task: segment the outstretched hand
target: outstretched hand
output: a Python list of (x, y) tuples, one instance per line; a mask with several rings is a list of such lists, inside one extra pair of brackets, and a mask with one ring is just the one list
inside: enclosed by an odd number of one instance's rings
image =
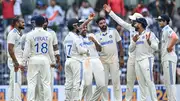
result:
[(103, 7), (106, 12), (110, 13), (111, 9), (111, 7), (109, 5), (105, 4), (104, 3)]
[(95, 16), (95, 13), (91, 13), (88, 17), (89, 20), (93, 20)]

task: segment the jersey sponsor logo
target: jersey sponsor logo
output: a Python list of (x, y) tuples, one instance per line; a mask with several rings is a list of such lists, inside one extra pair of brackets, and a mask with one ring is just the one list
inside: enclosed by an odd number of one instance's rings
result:
[(33, 37), (34, 41), (37, 41), (35, 42), (40, 41), (47, 41), (48, 39), (48, 37), (46, 36), (38, 37), (40, 36), (36, 37)]
[(137, 40), (136, 45), (140, 44), (144, 44), (144, 41), (138, 41)]
[(83, 42), (84, 45), (92, 45), (94, 43), (92, 42)]
[(108, 40), (110, 41), (102, 42), (101, 41), (101, 45), (103, 45), (112, 44), (113, 42), (113, 40)]

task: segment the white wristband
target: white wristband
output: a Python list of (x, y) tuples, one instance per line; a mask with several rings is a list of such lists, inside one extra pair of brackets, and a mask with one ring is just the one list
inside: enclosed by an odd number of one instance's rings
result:
[(57, 50), (55, 51), (54, 52), (55, 55), (59, 55), (59, 50)]

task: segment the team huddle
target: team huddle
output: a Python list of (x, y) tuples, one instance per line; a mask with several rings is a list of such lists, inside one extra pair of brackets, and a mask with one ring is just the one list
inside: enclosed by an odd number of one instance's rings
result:
[[(124, 58), (123, 47), (121, 42), (121, 38), (117, 30), (109, 28), (106, 23), (106, 19), (101, 17), (96, 20), (96, 22), (100, 30), (95, 33), (87, 33), (87, 25), (95, 18), (95, 14), (90, 14), (87, 20), (81, 19), (82, 20), (70, 19), (67, 25), (69, 32), (66, 36), (63, 42), (66, 56), (65, 68), (64, 68), (66, 80), (65, 83), (65, 101), (80, 101), (84, 99), (86, 101), (97, 101), (101, 99), (101, 101), (108, 101), (108, 89), (109, 73), (111, 76), (113, 87), (114, 101), (122, 101), (122, 95), (120, 79), (120, 72), (119, 68), (124, 65)], [(59, 54), (57, 37), (55, 32), (47, 27), (48, 23), (48, 19), (41, 16), (37, 16), (31, 19), (33, 30), (23, 36), (20, 29), (24, 29), (24, 19), (17, 17), (13, 19), (13, 23), (14, 29), (9, 32), (7, 41), (8, 47), (8, 66), (11, 71), (10, 74), (10, 83), (8, 93), (8, 101), (21, 101), (21, 72), (27, 68), (27, 76), (28, 84), (27, 101), (52, 101), (53, 83), (53, 72), (54, 68), (62, 70)], [(176, 92), (175, 83), (177, 58), (174, 47), (178, 39), (176, 33), (168, 26), (170, 19), (167, 15), (162, 15), (157, 18), (159, 25), (162, 29), (162, 37), (160, 41), (151, 30), (147, 28), (148, 25), (146, 20), (140, 13), (135, 13), (129, 17), (132, 23), (127, 23), (115, 14), (111, 9), (111, 7), (105, 4), (104, 9), (115, 21), (130, 32), (130, 43), (128, 52), (129, 56), (127, 64), (127, 86), (125, 99), (127, 101), (131, 101), (133, 92), (134, 83), (137, 78), (140, 89), (141, 101), (146, 101), (149, 93), (152, 101), (158, 101), (156, 93), (155, 85), (153, 81), (153, 76), (154, 52), (159, 50), (159, 43), (161, 43), (160, 47), (163, 70), (165, 78), (165, 84), (167, 91), (167, 96), (169, 101), (176, 101)], [(95, 91), (92, 90), (92, 86), (93, 76), (96, 83), (96, 87)], [(21, 44), (25, 42), (25, 45)]]

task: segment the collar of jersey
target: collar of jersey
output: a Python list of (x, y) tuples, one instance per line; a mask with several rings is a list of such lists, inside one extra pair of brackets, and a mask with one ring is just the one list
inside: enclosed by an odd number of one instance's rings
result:
[(15, 28), (13, 29), (17, 31), (16, 32), (20, 35), (22, 34)]
[(167, 25), (163, 27), (162, 30), (162, 31), (166, 30), (169, 26), (170, 25)]
[(80, 36), (78, 35), (77, 34), (73, 32), (69, 32), (69, 33), (74, 35), (78, 37)]
[(107, 30), (104, 32), (103, 33), (100, 29), (100, 35), (105, 36), (109, 33), (109, 28), (107, 26)]
[(35, 31), (37, 29), (43, 29), (43, 27), (35, 27)]

